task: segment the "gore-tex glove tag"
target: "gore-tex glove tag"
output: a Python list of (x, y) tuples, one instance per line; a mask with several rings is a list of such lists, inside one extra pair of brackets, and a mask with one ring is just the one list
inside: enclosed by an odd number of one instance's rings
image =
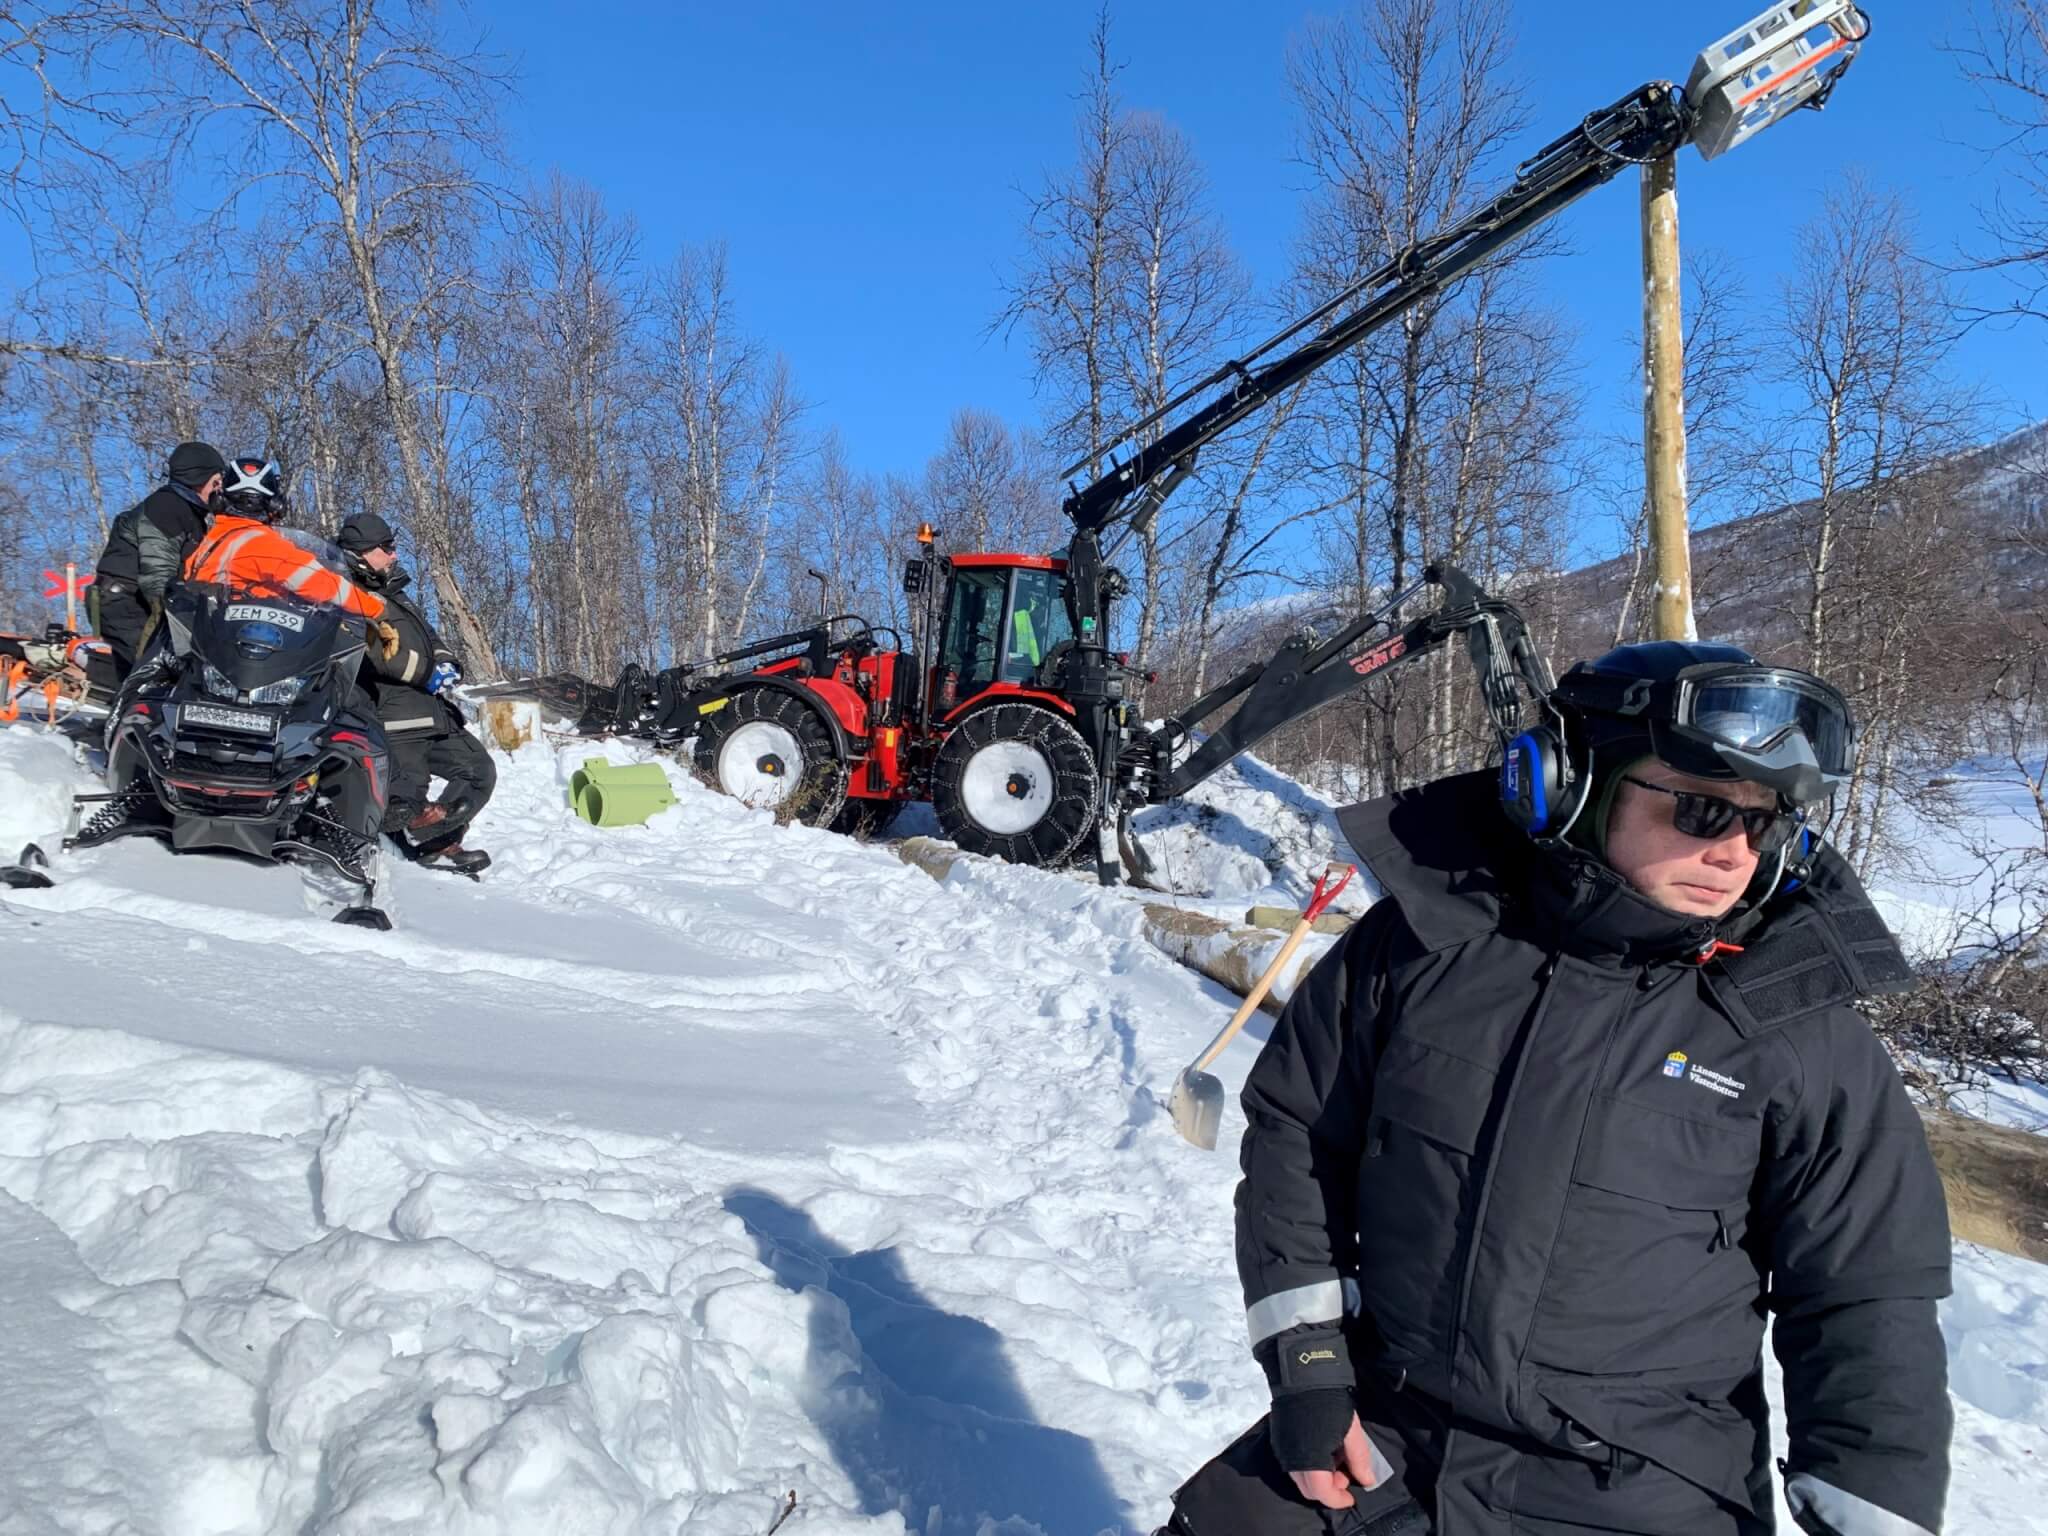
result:
[(1343, 1333), (1335, 1327), (1287, 1334), (1278, 1339), (1277, 1367), (1278, 1391), (1295, 1392), (1329, 1388), (1350, 1388), (1355, 1386), (1355, 1377)]

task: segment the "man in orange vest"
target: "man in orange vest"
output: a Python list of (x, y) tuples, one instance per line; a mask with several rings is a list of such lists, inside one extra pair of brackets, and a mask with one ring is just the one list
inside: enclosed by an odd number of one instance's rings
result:
[(217, 584), (253, 597), (294, 597), (307, 602), (336, 606), (372, 622), (382, 637), (385, 600), (360, 587), (322, 561), (318, 555), (275, 526), (287, 509), (277, 464), (250, 457), (232, 459), (222, 497), (227, 506), (186, 561), (182, 577), (189, 582)]
[[(261, 599), (287, 598), (336, 607), (369, 621), (373, 645), (388, 662), (400, 652), (400, 632), (385, 618), (386, 601), (327, 564), (315, 550), (275, 526), (288, 510), (281, 474), (276, 463), (249, 456), (230, 459), (222, 496), (223, 510), (185, 564), (184, 581), (222, 586), (236, 594)], [(361, 729), (335, 736), (359, 743), (364, 772), (347, 776), (334, 795), (335, 818), (368, 842), (375, 840), (385, 811), (389, 768), (389, 751), (372, 702), (358, 689), (346, 703), (347, 717)]]

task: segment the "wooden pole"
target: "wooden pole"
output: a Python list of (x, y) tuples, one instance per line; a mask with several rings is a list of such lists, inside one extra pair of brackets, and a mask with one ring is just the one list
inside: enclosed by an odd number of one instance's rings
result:
[(1696, 640), (1690, 577), (1684, 425), (1684, 370), (1675, 155), (1644, 163), (1641, 178), (1641, 214), (1644, 291), (1644, 452), (1648, 533), (1654, 581), (1654, 625), (1656, 639)]

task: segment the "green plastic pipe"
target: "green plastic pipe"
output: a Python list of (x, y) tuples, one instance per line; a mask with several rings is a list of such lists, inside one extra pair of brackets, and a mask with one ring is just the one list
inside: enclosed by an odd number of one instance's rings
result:
[(643, 825), (649, 818), (678, 801), (661, 766), (653, 763), (615, 764), (603, 759), (590, 759), (570, 777), (569, 804), (582, 819), (601, 827)]

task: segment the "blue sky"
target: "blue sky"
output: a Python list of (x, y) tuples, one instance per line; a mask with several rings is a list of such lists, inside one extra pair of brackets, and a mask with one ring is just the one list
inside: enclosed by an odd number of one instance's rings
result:
[[(954, 408), (975, 404), (1024, 423), (1038, 419), (1025, 346), (986, 335), (1003, 276), (1019, 248), (1025, 191), (1067, 159), (1094, 5), (1083, 0), (1028, 5), (608, 3), (496, 0), (477, 11), (493, 46), (518, 60), (524, 87), (508, 118), (516, 162), (536, 175), (553, 166), (592, 182), (640, 223), (646, 257), (659, 262), (679, 243), (725, 239), (744, 324), (787, 354), (818, 423), (839, 426), (857, 465), (912, 470), (934, 449)], [(1731, 256), (1751, 279), (1758, 328), (1770, 328), (1793, 231), (1852, 167), (1908, 196), (1938, 251), (1970, 237), (1994, 176), (1972, 144), (1989, 140), (1990, 124), (1941, 43), (1959, 32), (1967, 10), (1938, 0), (1872, 0), (1873, 37), (1825, 114), (1802, 114), (1710, 165), (1687, 150), (1680, 166), (1682, 238)], [(1125, 101), (1169, 116), (1193, 139), (1232, 241), (1263, 285), (1284, 275), (1303, 197), (1283, 68), (1288, 41), (1316, 5), (1120, 0), (1111, 18)], [(1587, 25), (1582, 4), (1521, 0), (1517, 70), (1531, 97), (1529, 150), (1648, 78), (1684, 79), (1696, 50), (1745, 20), (1753, 0), (1630, 7), (1622, 24)], [(1548, 261), (1539, 280), (1578, 331), (1581, 373), (1603, 431), (1634, 432), (1636, 404), (1627, 383), (1639, 294), (1636, 189), (1632, 175), (1592, 194), (1561, 220), (1574, 254)], [(1990, 388), (1998, 428), (2048, 415), (2042, 332), (1980, 328), (1962, 346), (1960, 369)]]

